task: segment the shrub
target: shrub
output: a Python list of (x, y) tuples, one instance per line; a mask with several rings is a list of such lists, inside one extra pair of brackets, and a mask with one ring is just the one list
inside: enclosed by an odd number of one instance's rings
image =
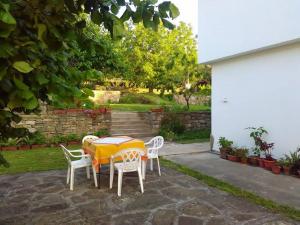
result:
[(163, 136), (165, 140), (169, 141), (173, 141), (176, 137), (176, 134), (172, 131), (164, 129), (161, 129), (159, 133), (159, 135)]
[(38, 131), (29, 135), (29, 144), (45, 144), (46, 142), (46, 138), (43, 134)]
[(170, 113), (170, 112), (165, 114), (161, 122), (161, 129), (169, 131), (171, 131), (177, 135), (177, 134), (181, 134), (185, 131), (185, 127), (184, 126), (180, 120), (177, 114), (175, 113)]
[(233, 141), (228, 140), (224, 137), (220, 137), (219, 140), (219, 144), (221, 148), (232, 148)]
[(68, 134), (66, 137), (66, 141), (69, 141), (67, 142), (71, 141), (75, 141), (79, 140), (79, 138), (77, 134)]
[(149, 99), (142, 95), (129, 93), (128, 94), (122, 95), (119, 101), (119, 103), (128, 104), (149, 104), (153, 103)]
[(94, 133), (94, 135), (99, 137), (104, 136), (109, 136), (110, 134), (108, 130), (106, 129), (100, 129), (100, 130)]

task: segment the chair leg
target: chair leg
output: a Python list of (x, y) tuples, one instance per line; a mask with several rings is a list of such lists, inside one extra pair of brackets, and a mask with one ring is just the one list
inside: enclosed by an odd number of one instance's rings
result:
[(159, 176), (161, 176), (160, 166), (159, 157), (157, 157), (157, 163)]
[(153, 171), (153, 159), (151, 157), (150, 162), (150, 170)]
[(71, 170), (70, 172), (70, 166), (68, 166), (67, 175), (67, 184), (71, 183), (70, 182), (70, 174)]
[(90, 179), (90, 167), (88, 165), (86, 168), (87, 178)]
[(121, 196), (122, 183), (123, 171), (119, 170), (118, 171), (118, 196)]
[(143, 178), (145, 181), (146, 170), (147, 160), (143, 160), (142, 163), (142, 172)]
[(74, 175), (75, 169), (71, 167), (71, 172), (70, 176), (71, 174), (70, 186), (70, 190), (73, 191), (74, 183)]
[(98, 187), (98, 184), (96, 171), (95, 167), (92, 165), (93, 176), (94, 178), (95, 187)]
[(139, 181), (141, 189), (141, 193), (144, 193), (143, 182), (142, 177), (141, 168), (138, 168), (138, 173)]
[(114, 176), (114, 169), (113, 165), (110, 165), (110, 181), (109, 188), (112, 189)]

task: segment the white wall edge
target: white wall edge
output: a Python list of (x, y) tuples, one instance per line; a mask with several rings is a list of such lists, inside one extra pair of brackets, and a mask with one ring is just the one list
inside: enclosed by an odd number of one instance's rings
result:
[(201, 57), (199, 60), (199, 64), (212, 64), (227, 60), (242, 56), (243, 56), (260, 52), (274, 48), (281, 47), (287, 45), (294, 44), (298, 42), (300, 42), (300, 38), (295, 38), (297, 39), (292, 39), (287, 41), (274, 44), (273, 44), (259, 48), (254, 49), (247, 51), (242, 52), (237, 54), (230, 55), (223, 57), (210, 60), (201, 61)]

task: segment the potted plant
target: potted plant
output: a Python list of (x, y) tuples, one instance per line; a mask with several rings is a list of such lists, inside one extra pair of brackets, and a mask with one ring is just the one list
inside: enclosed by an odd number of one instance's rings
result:
[(277, 162), (273, 165), (271, 169), (274, 174), (280, 174), (281, 173), (282, 163), (279, 161)]
[(239, 148), (237, 149), (236, 150), (236, 154), (239, 159), (239, 161), (243, 164), (247, 164), (248, 160), (247, 158), (249, 150), (246, 148)]
[(80, 144), (78, 143), (80, 143), (79, 138), (77, 134), (70, 134), (66, 136), (66, 140), (68, 145)]
[(269, 170), (272, 170), (272, 167), (275, 165), (276, 161), (272, 156), (272, 153), (271, 155), (274, 145), (274, 143), (268, 143), (264, 141), (262, 141), (261, 146), (262, 151), (265, 153), (265, 158), (263, 162), (264, 162), (264, 167)]
[(228, 160), (234, 162), (239, 162), (239, 159), (237, 155), (236, 149), (232, 148), (233, 149), (229, 150), (227, 157)]
[(103, 137), (101, 138), (109, 136), (110, 134), (108, 130), (106, 129), (101, 129), (97, 131), (93, 134), (96, 136), (101, 137)]
[(219, 147), (220, 153), (220, 157), (224, 159), (228, 159), (227, 158), (228, 153), (232, 150), (232, 147), (233, 141), (228, 140), (224, 137), (220, 137), (218, 141), (219, 143), (220, 149)]
[(60, 145), (61, 144), (62, 144), (66, 145), (66, 140), (64, 136), (60, 135), (56, 135), (52, 137), (51, 140), (52, 145), (56, 147)]
[(160, 107), (162, 108), (153, 108), (152, 107), (151, 112), (155, 112), (160, 113), (164, 112), (164, 108)]
[(287, 154), (285, 155), (286, 159), (289, 163), (290, 168), (289, 170), (290, 174), (296, 175), (300, 175), (298, 174), (298, 170), (300, 170), (300, 148), (299, 148), (294, 152), (290, 152), (290, 153), (288, 156)]
[(259, 141), (262, 137), (263, 135), (267, 134), (267, 131), (262, 127), (257, 128), (253, 127), (249, 127), (245, 129), (247, 129), (251, 131), (249, 135), (251, 139), (252, 138), (253, 139), (255, 146), (252, 151), (253, 153), (253, 155), (248, 157), (249, 159), (250, 164), (253, 165), (257, 166), (258, 164), (261, 168), (262, 167), (264, 166), (263, 161), (264, 160), (260, 159), (260, 155), (261, 151), (260, 146), (260, 141)]
[(3, 142), (2, 145), (2, 150), (7, 151), (12, 151), (17, 150), (17, 139), (10, 138), (6, 141), (8, 142)]
[(290, 163), (286, 156), (288, 155), (286, 155), (283, 159), (283, 157), (278, 160), (277, 163), (280, 167), (281, 166), (285, 175), (290, 175)]
[(46, 147), (46, 139), (44, 135), (38, 131), (34, 133), (29, 136), (29, 143), (31, 146), (31, 148), (35, 148)]
[(17, 140), (17, 145), (19, 150), (29, 150), (31, 148), (29, 138), (30, 137), (26, 136), (24, 137), (23, 137)]

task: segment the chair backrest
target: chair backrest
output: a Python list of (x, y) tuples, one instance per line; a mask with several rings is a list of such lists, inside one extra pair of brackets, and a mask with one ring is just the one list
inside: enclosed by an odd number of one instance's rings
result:
[(164, 138), (161, 136), (157, 136), (153, 138), (150, 141), (150, 142), (152, 145), (152, 146), (148, 148), (148, 152), (147, 153), (149, 157), (157, 157), (158, 155), (158, 150), (163, 147), (164, 142)]
[(82, 144), (83, 144), (85, 140), (90, 139), (94, 140), (99, 139), (99, 137), (92, 135), (87, 135), (85, 136), (84, 136), (82, 140)]
[(136, 148), (129, 148), (120, 151), (113, 156), (113, 158), (120, 158), (122, 159), (123, 167), (124, 172), (136, 171), (139, 166), (141, 166), (141, 155), (145, 153), (144, 152), (142, 149)]
[(64, 153), (64, 155), (69, 164), (71, 164), (71, 160), (72, 162), (71, 157), (71, 156), (68, 150), (65, 146), (61, 145), (60, 145)]
[(153, 138), (149, 141), (152, 143), (152, 147), (150, 148), (155, 148), (159, 149), (163, 147), (164, 142), (164, 138), (161, 136), (157, 136)]

